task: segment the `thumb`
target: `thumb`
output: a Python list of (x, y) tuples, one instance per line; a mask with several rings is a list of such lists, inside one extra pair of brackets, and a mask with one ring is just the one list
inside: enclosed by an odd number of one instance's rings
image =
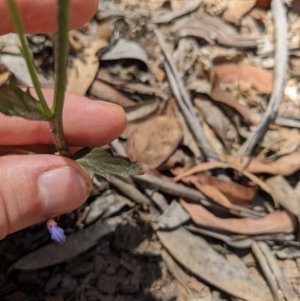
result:
[(0, 157), (0, 239), (11, 233), (31, 225), (61, 214), (72, 211), (80, 206), (88, 197), (91, 187), (91, 181), (89, 176), (83, 168), (74, 161), (65, 157), (53, 155), (8, 155)]

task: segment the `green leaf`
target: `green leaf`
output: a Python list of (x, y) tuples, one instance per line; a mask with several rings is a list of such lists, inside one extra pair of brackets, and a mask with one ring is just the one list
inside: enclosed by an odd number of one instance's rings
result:
[(95, 148), (84, 148), (74, 154), (72, 158), (84, 167), (89, 173), (92, 178), (95, 174), (99, 175), (109, 180), (110, 176), (113, 175), (127, 176), (132, 175), (138, 175), (143, 174), (143, 170), (137, 163), (132, 161), (128, 158), (117, 154), (112, 152), (111, 149)]
[(30, 93), (28, 88), (26, 91), (22, 91), (18, 86), (14, 77), (12, 76), (10, 80), (9, 84), (5, 84), (0, 87), (0, 112), (6, 115), (13, 116), (19, 116), (27, 119), (38, 120), (49, 120), (44, 112), (44, 110), (40, 102), (33, 97)]

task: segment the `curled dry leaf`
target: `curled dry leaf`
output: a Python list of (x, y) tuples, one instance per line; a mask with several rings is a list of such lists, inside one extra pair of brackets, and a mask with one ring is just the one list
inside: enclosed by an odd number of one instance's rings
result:
[(215, 101), (226, 105), (230, 107), (239, 113), (245, 122), (251, 125), (255, 125), (259, 122), (259, 117), (253, 114), (251, 114), (251, 111), (245, 106), (239, 103), (237, 99), (230, 93), (221, 89), (220, 83), (219, 76), (215, 73), (213, 69), (210, 73), (210, 78), (212, 86), (212, 88), (209, 96)]
[(206, 121), (209, 125), (213, 129), (224, 144), (227, 150), (231, 150), (229, 143), (229, 142), (226, 138), (229, 127), (232, 132), (233, 130), (233, 134), (236, 138), (237, 137), (237, 133), (234, 127), (230, 127), (232, 125), (231, 124), (228, 117), (223, 113), (223, 111), (209, 101), (204, 99), (196, 98), (194, 100), (195, 105), (201, 112), (201, 114), (203, 114)]
[(234, 82), (243, 81), (248, 83), (254, 88), (260, 92), (266, 94), (270, 94), (272, 90), (272, 81), (273, 83), (272, 74), (268, 71), (263, 69), (249, 64), (240, 64), (225, 63), (225, 64), (216, 65), (210, 70), (218, 76), (219, 83)]
[(97, 71), (99, 67), (99, 60), (97, 56), (97, 52), (102, 49), (108, 46), (108, 42), (100, 39), (101, 40), (96, 40), (92, 42), (88, 48), (84, 49), (83, 54), (83, 58), (76, 58), (73, 63), (73, 67), (69, 73), (67, 85), (66, 90), (77, 94), (84, 95), (95, 78)]
[(286, 176), (290, 175), (294, 173), (300, 169), (300, 150), (285, 156), (283, 156), (276, 160), (272, 162), (263, 162), (257, 157), (254, 158), (244, 157), (243, 158), (231, 156), (225, 156), (226, 160), (231, 164), (233, 164), (239, 169), (243, 169), (251, 173), (266, 173), (274, 175), (279, 175)]
[(148, 58), (147, 54), (143, 48), (137, 43), (132, 41), (130, 41), (123, 39), (119, 39), (113, 47), (111, 48), (101, 56), (101, 60), (110, 60), (131, 59), (135, 59), (141, 61), (147, 66), (148, 64)]
[(193, 1), (189, 1), (183, 2), (183, 5), (179, 8), (178, 9), (162, 15), (158, 15), (156, 14), (153, 16), (151, 21), (154, 23), (166, 23), (170, 22), (174, 19), (189, 13), (193, 11), (199, 7), (199, 5), (204, 1), (202, 0), (195, 0)]
[(152, 99), (154, 100), (145, 101), (141, 103), (133, 105), (134, 106), (128, 106), (125, 108), (124, 109), (126, 113), (128, 122), (136, 121), (144, 118), (154, 113), (157, 109), (159, 105), (159, 103), (158, 99)]
[(68, 80), (66, 90), (77, 94), (84, 95), (94, 80), (96, 75), (99, 68), (99, 63), (98, 52), (108, 47), (110, 38), (112, 33), (112, 29), (110, 23), (103, 23), (98, 30), (94, 35), (88, 47), (84, 48), (82, 52), (82, 56), (77, 58), (73, 60), (73, 65), (68, 75)]
[(168, 159), (170, 155), (174, 152), (181, 141), (183, 137), (182, 129), (176, 118), (165, 116), (158, 116), (140, 125), (130, 136), (126, 145), (126, 153), (134, 160), (138, 161), (143, 166), (152, 169), (159, 167), (162, 163)]
[(114, 77), (109, 73), (103, 69), (100, 69), (98, 73), (97, 74), (97, 79), (98, 79), (110, 85), (119, 90), (130, 93), (130, 94), (134, 94), (139, 93), (137, 94), (156, 96), (162, 99), (168, 99), (169, 97), (168, 93), (162, 89), (152, 86), (137, 82), (129, 82), (116, 77)]
[(233, 233), (253, 235), (267, 233), (294, 233), (297, 223), (295, 218), (290, 214), (286, 211), (282, 211), (271, 213), (262, 218), (258, 219), (244, 218), (236, 219), (238, 218), (228, 218), (224, 219), (217, 217), (199, 204), (189, 203), (181, 199), (180, 202), (184, 209), (190, 214), (191, 218), (198, 226), (202, 226), (221, 230), (222, 231), (227, 231)]
[(198, 178), (201, 182), (215, 187), (225, 195), (229, 199), (233, 202), (238, 204), (242, 204), (251, 203), (257, 191), (257, 186), (244, 186), (233, 181), (229, 182), (218, 178), (219, 177), (210, 176), (206, 174), (202, 173), (201, 173), (197, 175)]
[(298, 197), (295, 191), (285, 178), (281, 176), (276, 176), (270, 178), (266, 180), (266, 184), (271, 188), (274, 193), (274, 195), (275, 201), (285, 209), (292, 213), (300, 220), (300, 208), (299, 195)]
[(135, 102), (112, 87), (108, 84), (105, 83), (100, 80), (95, 80), (91, 86), (89, 90), (89, 93), (98, 99), (104, 100), (110, 102), (115, 103), (122, 106), (123, 107), (132, 106), (136, 104)]
[(228, 22), (232, 23), (236, 25), (239, 25), (243, 16), (251, 10), (254, 6), (256, 2), (256, 0), (230, 0), (224, 13), (223, 14), (223, 18)]
[[(254, 197), (257, 191), (258, 187), (256, 186), (244, 186), (233, 181), (229, 182), (213, 176), (210, 176), (204, 173), (198, 173), (196, 176), (199, 183), (205, 184), (213, 187), (217, 189), (228, 198), (231, 202), (243, 205), (247, 204), (251, 204)], [(204, 194), (206, 194), (205, 192), (200, 189)], [(186, 177), (189, 179), (191, 176)], [(172, 169), (172, 172), (176, 169)]]
[(199, 164), (179, 175), (174, 178), (174, 182), (175, 181), (183, 180), (184, 177), (190, 176), (196, 173), (199, 173), (207, 170), (219, 168), (229, 168), (234, 169), (238, 171), (253, 182), (254, 183), (258, 185), (262, 190), (268, 193), (268, 194), (273, 197), (273, 200), (275, 200), (273, 196), (272, 196), (272, 192), (269, 186), (259, 178), (253, 174), (248, 171), (243, 169), (242, 166), (236, 165), (234, 163), (228, 164), (230, 163), (218, 162), (205, 162)]
[(206, 40), (209, 44), (214, 44), (215, 39), (219, 44), (230, 47), (255, 48), (257, 47), (257, 41), (258, 37), (249, 37), (238, 34), (236, 30), (232, 27), (220, 19), (216, 17), (205, 16), (203, 17), (190, 17), (181, 19), (174, 24), (172, 31), (174, 32), (180, 37), (192, 36)]
[(209, 198), (211, 199), (222, 206), (229, 209), (232, 209), (232, 204), (228, 198), (217, 188), (209, 184), (204, 183), (200, 181), (197, 177), (198, 176), (189, 176), (184, 178), (184, 182), (189, 182), (193, 184), (197, 189)]

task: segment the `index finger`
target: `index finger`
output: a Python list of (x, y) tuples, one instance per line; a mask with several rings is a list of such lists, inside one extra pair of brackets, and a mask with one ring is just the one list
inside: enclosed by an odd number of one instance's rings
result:
[[(45, 33), (54, 32), (56, 27), (56, 20), (57, 0), (44, 0), (40, 1), (32, 0), (15, 0), (20, 12), (26, 33)], [(90, 20), (95, 13), (97, 9), (99, 1), (97, 0), (71, 0), (71, 12), (70, 29), (78, 28), (83, 25), (89, 20)], [(6, 2), (6, 0), (0, 0), (0, 35), (2, 35), (10, 32), (14, 32), (14, 28)]]

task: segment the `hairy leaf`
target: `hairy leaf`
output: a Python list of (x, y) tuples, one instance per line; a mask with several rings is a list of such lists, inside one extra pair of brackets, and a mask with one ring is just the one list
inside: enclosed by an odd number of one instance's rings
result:
[(30, 94), (29, 89), (22, 91), (18, 86), (14, 77), (11, 77), (10, 82), (8, 85), (5, 84), (0, 87), (0, 112), (6, 115), (13, 116), (19, 116), (27, 119), (38, 120), (49, 120), (45, 114), (43, 109), (41, 103), (37, 100)]
[(144, 173), (142, 169), (136, 162), (131, 161), (129, 158), (121, 156), (113, 152), (109, 149), (97, 148), (85, 148), (73, 154), (73, 159), (83, 166), (89, 173), (92, 178), (94, 174), (99, 175), (109, 180), (110, 175), (118, 175), (122, 176), (137, 175)]

